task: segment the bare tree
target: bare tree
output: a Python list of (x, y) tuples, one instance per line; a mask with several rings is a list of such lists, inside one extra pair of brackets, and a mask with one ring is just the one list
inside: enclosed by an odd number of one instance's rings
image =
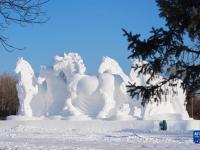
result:
[(4, 75), (0, 75), (0, 119), (4, 118), (9, 115), (16, 115), (16, 114), (18, 111), (19, 104), (19, 100), (17, 94), (16, 86), (17, 80), (15, 77), (15, 76), (8, 74), (2, 74)]
[[(7, 27), (8, 29), (9, 25), (13, 23), (22, 25), (33, 24), (38, 24), (45, 23), (48, 19), (46, 16), (45, 11), (43, 11), (43, 5), (47, 3), (50, 0), (0, 0), (0, 31), (3, 32)], [(21, 50), (23, 48), (18, 48), (9, 43), (7, 37), (3, 36), (5, 35), (0, 34), (0, 42), (4, 49), (8, 51), (12, 51), (15, 49)]]

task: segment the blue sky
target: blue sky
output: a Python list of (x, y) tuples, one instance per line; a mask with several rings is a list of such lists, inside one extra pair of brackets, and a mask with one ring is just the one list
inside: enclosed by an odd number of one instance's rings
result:
[(15, 64), (19, 57), (24, 57), (32, 66), (37, 73), (40, 69), (40, 65), (44, 65), (49, 66), (53, 64), (53, 57), (56, 55), (61, 55), (65, 52), (76, 52), (81, 55), (87, 67), (87, 72), (90, 74), (96, 74), (103, 55), (104, 56), (109, 56), (117, 60), (126, 73), (128, 73), (131, 66), (130, 62), (127, 58), (130, 53), (127, 49), (128, 44), (125, 37), (122, 36), (121, 28), (124, 28), (135, 33), (141, 33), (143, 37), (147, 36), (152, 26), (158, 27), (163, 25), (164, 21), (158, 17), (158, 8), (153, 0), (51, 0), (45, 7), (50, 18), (50, 19), (47, 23), (40, 25), (31, 25), (23, 27), (13, 24), (2, 34), (7, 36), (12, 44), (18, 47), (26, 47), (26, 49), (22, 51), (16, 51), (9, 53), (1, 48), (0, 53), (0, 72), (14, 72)]

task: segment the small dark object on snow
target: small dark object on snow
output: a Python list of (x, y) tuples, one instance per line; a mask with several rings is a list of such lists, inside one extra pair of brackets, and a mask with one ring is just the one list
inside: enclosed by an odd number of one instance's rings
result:
[(160, 129), (161, 130), (167, 130), (167, 124), (166, 120), (164, 120), (159, 123)]

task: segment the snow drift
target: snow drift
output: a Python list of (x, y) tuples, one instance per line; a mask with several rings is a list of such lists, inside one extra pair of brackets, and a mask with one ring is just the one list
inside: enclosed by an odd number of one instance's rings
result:
[[(158, 104), (152, 101), (143, 108), (140, 100), (130, 98), (130, 97), (127, 93), (126, 85), (130, 82), (134, 82), (138, 85), (144, 85), (148, 75), (138, 75), (137, 71), (131, 70), (130, 75), (126, 75), (118, 63), (113, 59), (109, 57), (103, 57), (102, 62), (99, 67), (98, 74), (97, 76), (93, 76), (86, 74), (86, 68), (82, 59), (77, 53), (64, 53), (64, 56), (55, 56), (53, 66), (49, 68), (42, 66), (39, 76), (36, 76), (30, 64), (25, 59), (21, 58), (18, 60), (15, 71), (18, 75), (19, 82), (18, 82), (17, 87), (18, 95), (20, 102), (19, 116), (30, 117), (45, 117), (78, 120), (103, 119), (110, 120), (129, 120), (134, 119), (157, 120), (161, 120), (165, 119), (170, 120), (187, 120), (189, 117), (184, 104), (185, 94), (181, 88), (177, 87), (178, 94), (174, 95), (170, 93), (166, 96), (163, 95), (161, 102)], [(136, 60), (133, 63), (133, 65), (140, 63), (147, 63)], [(180, 84), (182, 81), (176, 81)]]

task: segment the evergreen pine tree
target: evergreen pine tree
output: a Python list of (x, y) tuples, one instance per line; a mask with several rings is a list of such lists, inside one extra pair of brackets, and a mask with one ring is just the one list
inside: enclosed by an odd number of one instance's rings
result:
[[(144, 105), (149, 102), (149, 100), (153, 98), (157, 102), (161, 99), (160, 95), (166, 92), (162, 90), (164, 85), (168, 84), (172, 87), (176, 87), (177, 85), (176, 79), (180, 79), (183, 81), (181, 85), (182, 88), (187, 91), (187, 95), (190, 95), (199, 88), (200, 82), (200, 0), (156, 0), (157, 5), (159, 8), (160, 13), (160, 17), (165, 19), (166, 23), (165, 27), (156, 28), (152, 28), (150, 32), (150, 36), (145, 39), (141, 39), (139, 34), (133, 34), (123, 29), (124, 35), (127, 37), (129, 44), (128, 48), (131, 52), (130, 59), (137, 59), (144, 60), (148, 62), (148, 64), (144, 64), (140, 66), (135, 66), (134, 69), (139, 71), (139, 73), (144, 74), (150, 74), (149, 80), (147, 80), (147, 84), (143, 86), (136, 86), (133, 82), (128, 85), (129, 90), (128, 91), (132, 97), (139, 95), (143, 96), (142, 97), (142, 104)], [(157, 75), (161, 75), (165, 78), (156, 85), (149, 84)]]

